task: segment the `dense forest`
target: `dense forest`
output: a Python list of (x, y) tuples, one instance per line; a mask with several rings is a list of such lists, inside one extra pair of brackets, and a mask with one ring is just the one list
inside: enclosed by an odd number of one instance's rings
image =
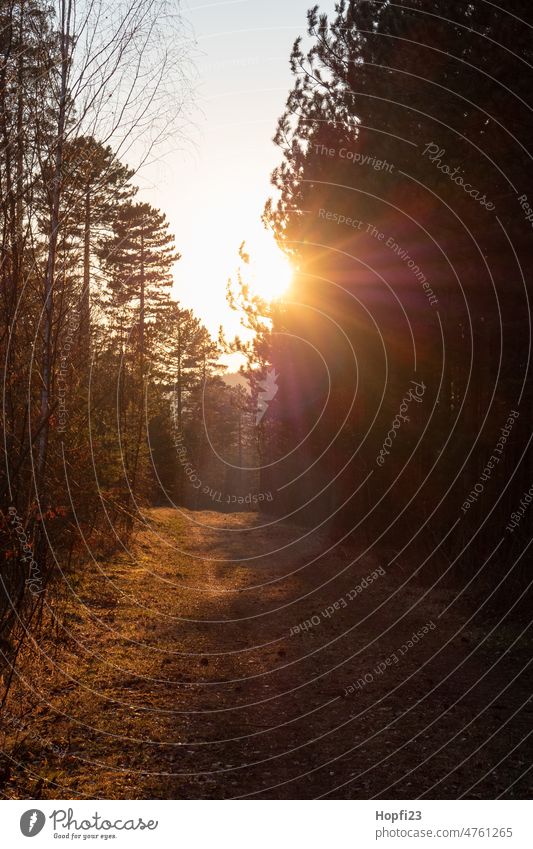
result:
[(505, 528), (533, 481), (531, 442), (531, 215), (527, 195), (533, 174), (528, 145), (531, 125), (533, 48), (527, 19), (528, 5), (518, 0), (501, 9), (488, 3), (450, 5), (438, 2), (361, 2), (339, 2), (331, 20), (316, 7), (309, 11), (307, 37), (296, 40), (290, 61), (294, 83), (274, 138), (282, 159), (272, 178), (274, 192), (263, 218), (298, 269), (290, 300), (262, 313), (271, 319), (260, 340), (279, 376), (280, 391), (272, 404), (265, 441), (262, 488), (275, 490), (274, 514), (327, 528), (335, 540), (364, 535), (369, 545), (382, 544), (408, 559), (424, 548), (429, 558), (424, 569), (436, 579), (431, 554), (444, 550), (455, 590), (462, 591), (486, 564), (481, 585), (485, 597), (505, 578), (498, 597), (518, 599), (531, 580), (524, 549), (530, 538), (531, 515), (510, 532)]
[[(217, 502), (228, 477), (223, 459), (244, 463), (255, 455), (249, 439), (249, 397), (240, 385), (229, 386), (220, 378), (220, 347), (192, 311), (181, 306), (172, 293), (172, 269), (180, 257), (165, 214), (136, 198), (135, 170), (122, 163), (119, 152), (130, 152), (133, 139), (145, 141), (145, 124), (152, 133), (170, 131), (157, 125), (157, 113), (163, 103), (161, 77), (183, 67), (183, 56), (149, 50), (157, 42), (160, 8), (139, 0), (102, 27), (99, 6), (89, 6), (81, 19), (72, 0), (62, 0), (56, 13), (41, 0), (8, 0), (1, 5), (0, 107), (1, 335), (3, 427), (0, 510), (2, 543), (0, 626), (4, 664), (8, 682), (23, 639), (40, 628), (45, 596), (54, 593), (54, 580), (66, 570), (78, 570), (93, 549), (110, 550), (131, 532), (140, 505), (176, 502), (194, 507)], [(234, 472), (232, 488), (239, 496), (246, 483)], [(148, 67), (133, 62), (145, 50)]]

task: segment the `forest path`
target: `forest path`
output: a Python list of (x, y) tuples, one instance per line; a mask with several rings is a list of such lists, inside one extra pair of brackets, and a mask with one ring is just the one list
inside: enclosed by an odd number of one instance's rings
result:
[[(331, 551), (325, 538), (289, 524), (255, 527), (269, 521), (253, 513), (229, 514), (159, 509), (146, 511), (146, 527), (136, 535), (129, 552), (118, 553), (107, 563), (89, 567), (76, 583), (59, 637), (64, 644), (52, 660), (34, 658), (27, 685), (18, 684), (8, 707), (8, 720), (30, 709), (13, 755), (23, 765), (6, 767), (5, 795), (17, 798), (220, 798), (249, 796), (259, 798), (369, 797), (455, 796), (482, 776), (519, 741), (531, 723), (531, 706), (518, 715), (524, 719), (494, 737), (489, 746), (461, 763), (520, 706), (521, 687), (505, 692), (475, 723), (468, 725), (520, 668), (521, 651), (476, 683), (512, 639), (505, 631), (477, 648), (482, 633), (474, 627), (463, 628), (465, 614), (456, 603), (440, 618), (451, 599), (445, 590), (418, 587), (399, 565), (341, 548)], [(529, 760), (520, 745), (511, 759), (473, 788), (472, 797), (489, 798), (516, 778)], [(408, 646), (412, 634), (431, 623), (421, 638)], [(307, 619), (315, 624), (294, 634), (294, 628)], [(363, 588), (360, 581), (373, 572), (374, 580)]]

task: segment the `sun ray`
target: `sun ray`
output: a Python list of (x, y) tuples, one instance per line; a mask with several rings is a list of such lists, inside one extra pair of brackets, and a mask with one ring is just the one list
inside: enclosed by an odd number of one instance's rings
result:
[(250, 250), (249, 280), (253, 293), (268, 301), (275, 300), (283, 296), (289, 290), (292, 280), (292, 268), (286, 257), (273, 240), (269, 241), (264, 240), (261, 245)]

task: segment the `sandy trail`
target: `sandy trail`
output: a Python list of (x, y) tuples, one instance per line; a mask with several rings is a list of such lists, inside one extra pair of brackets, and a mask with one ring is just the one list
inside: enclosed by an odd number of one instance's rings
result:
[[(416, 585), (403, 568), (382, 558), (343, 548), (330, 551), (326, 538), (291, 525), (256, 526), (266, 521), (257, 515), (154, 509), (146, 512), (146, 528), (137, 535), (129, 553), (120, 553), (107, 563), (89, 567), (75, 585), (58, 639), (64, 644), (53, 660), (35, 659), (30, 673), (26, 662), (8, 708), (7, 741), (17, 740), (13, 762), (4, 761), (5, 795), (16, 798), (312, 798), (328, 794), (333, 798), (457, 797), (492, 798), (515, 782), (508, 797), (528, 796), (527, 778), (518, 778), (530, 763), (525, 736), (532, 726), (527, 674), (520, 675), (528, 650), (518, 642), (511, 655), (503, 653), (521, 629), (508, 624), (487, 641), (475, 623), (464, 628), (465, 613), (457, 603), (440, 616), (451, 600), (446, 591)], [(410, 646), (409, 638), (429, 623), (436, 625)], [(381, 567), (370, 586), (361, 587), (361, 580)], [(313, 626), (295, 630), (308, 619)], [(516, 745), (513, 755), (497, 762)], [(518, 674), (513, 686), (503, 689)]]

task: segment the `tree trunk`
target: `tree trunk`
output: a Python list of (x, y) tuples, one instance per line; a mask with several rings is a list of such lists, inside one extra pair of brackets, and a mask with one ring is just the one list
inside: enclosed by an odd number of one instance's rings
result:
[(61, 188), (61, 176), (63, 160), (63, 151), (67, 105), (70, 35), (72, 0), (61, 0), (60, 40), (61, 46), (61, 70), (59, 100), (53, 174), (47, 261), (43, 293), (43, 342), (41, 372), (41, 410), (40, 417), (42, 428), (39, 439), (36, 484), (37, 497), (40, 503), (44, 496), (46, 462), (47, 458), (49, 434), (50, 398), (52, 367), (53, 294), (57, 253)]
[(141, 230), (140, 273), (140, 302), (139, 306), (140, 310), (139, 321), (139, 370), (140, 384), (139, 393), (138, 428), (131, 482), (131, 489), (133, 493), (136, 489), (140, 449), (142, 440), (144, 411), (144, 367), (145, 353), (144, 349), (145, 343), (145, 262), (144, 237), (144, 231)]
[(90, 256), (91, 234), (91, 195), (90, 186), (87, 185), (85, 194), (84, 215), (84, 246), (83, 269), (83, 286), (81, 298), (81, 310), (80, 333), (81, 351), (83, 357), (87, 357), (86, 364), (90, 355), (91, 347), (91, 307), (90, 284)]

